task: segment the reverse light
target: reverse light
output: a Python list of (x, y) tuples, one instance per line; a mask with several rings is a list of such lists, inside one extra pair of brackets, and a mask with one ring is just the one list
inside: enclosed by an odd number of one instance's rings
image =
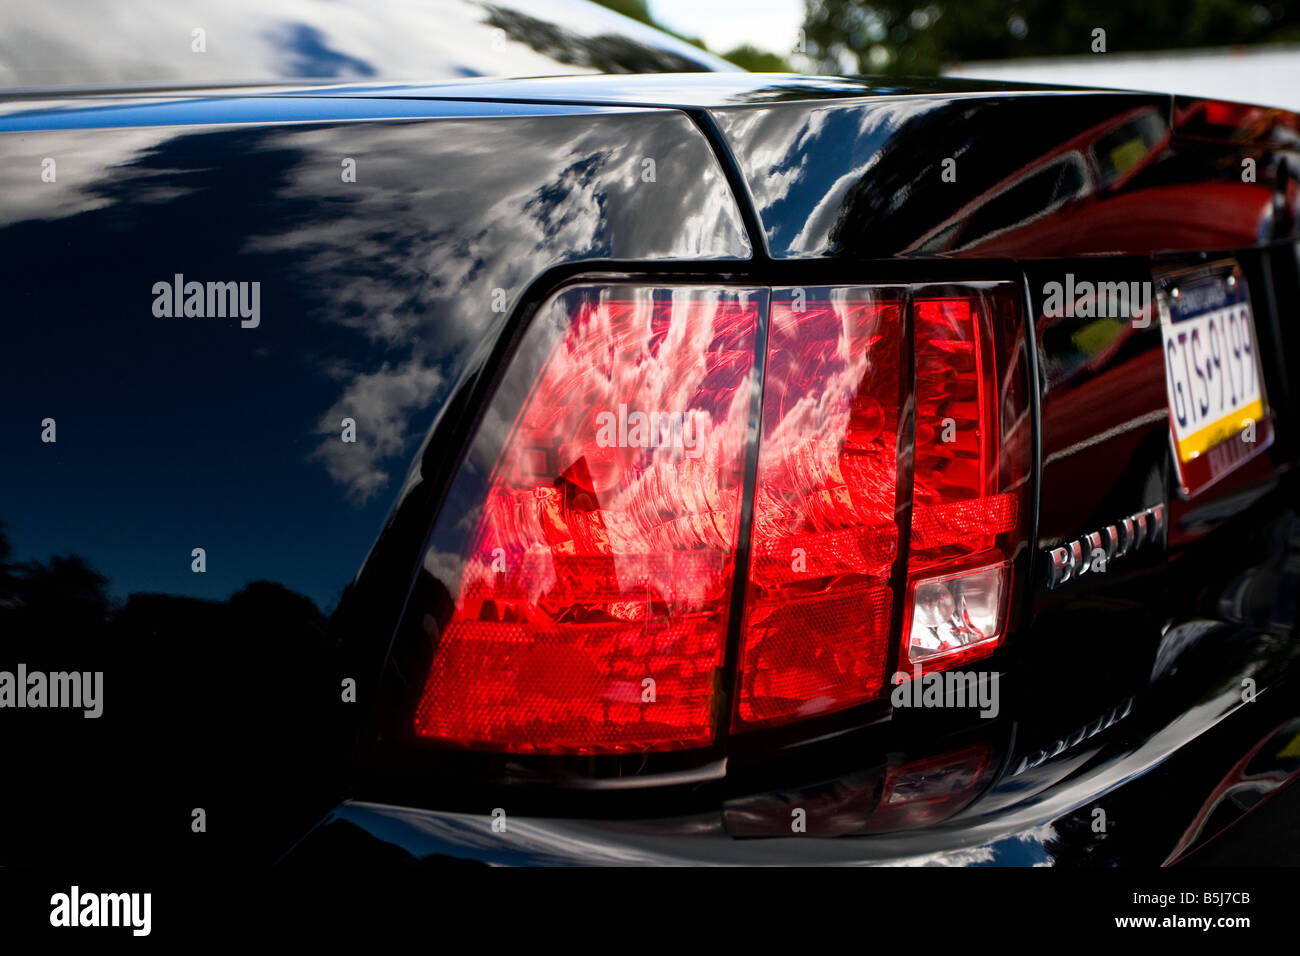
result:
[(909, 656), (912, 663), (920, 663), (952, 653), (973, 651), (979, 645), (996, 642), (1003, 632), (1005, 604), (1007, 565), (1003, 565), (918, 581), (912, 587), (912, 615), (909, 639)]

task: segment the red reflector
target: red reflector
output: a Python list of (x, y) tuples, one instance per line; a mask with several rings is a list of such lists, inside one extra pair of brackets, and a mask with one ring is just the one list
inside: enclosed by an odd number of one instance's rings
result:
[(769, 601), (750, 611), (747, 632), (747, 651), (740, 703), (741, 718), (748, 723), (771, 722), (841, 709), (874, 697), (882, 685), (889, 644), (892, 593), (888, 587), (838, 587), (810, 597), (789, 599), (784, 603)]
[(927, 555), (947, 546), (969, 548), (972, 541), (985, 541), (1017, 527), (1019, 508), (1019, 496), (1014, 494), (1002, 494), (989, 497), (942, 502), (918, 509), (913, 518), (911, 541), (914, 552)]
[(895, 510), (903, 300), (896, 292), (861, 289), (774, 290), (767, 356), (738, 709), (739, 720), (750, 725), (777, 722), (844, 709), (876, 696), (884, 686), (894, 594), (887, 584), (899, 544)]
[(425, 619), (435, 647), (414, 723), (418, 736), (476, 749), (547, 753), (589, 753), (673, 749), (708, 745), (714, 737), (743, 486), (746, 439), (754, 387), (754, 343), (763, 293), (730, 290), (575, 289), (553, 300), (527, 330), (485, 416), (459, 481), (471, 483), (474, 462), (494, 462), (478, 514), (444, 513), (432, 541), (461, 541), (451, 561), (460, 573), (443, 576), (456, 587), (448, 620)]

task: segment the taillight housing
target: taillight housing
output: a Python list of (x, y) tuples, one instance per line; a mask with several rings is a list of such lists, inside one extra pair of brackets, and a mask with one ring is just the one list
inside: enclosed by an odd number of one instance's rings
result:
[(885, 698), (892, 673), (958, 666), (992, 653), (1006, 635), (1025, 546), (1031, 450), (1025, 328), (1013, 283), (775, 288), (688, 285), (576, 284), (548, 299), (525, 327), (493, 389), (435, 520), (408, 615), (425, 635), (418, 694), (409, 718), (416, 738), (445, 747), (500, 753), (591, 756), (710, 748), (724, 732), (746, 733), (852, 709)]

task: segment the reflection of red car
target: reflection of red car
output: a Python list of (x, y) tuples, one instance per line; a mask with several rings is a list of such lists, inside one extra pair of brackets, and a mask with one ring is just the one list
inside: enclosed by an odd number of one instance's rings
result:
[(1300, 770), (1300, 720), (1291, 720), (1278, 727), (1255, 745), (1235, 764), (1201, 806), (1194, 819), (1165, 861), (1165, 866), (1179, 862), (1295, 777)]
[(1222, 182), (1209, 184), (1156, 186), (1129, 190), (1112, 196), (1098, 195), (1061, 210), (1050, 222), (1031, 221), (975, 246), (980, 253), (991, 255), (1064, 254), (1065, 245), (1086, 254), (1103, 254), (1115, 251), (1117, 234), (1149, 248), (1175, 248), (1200, 240), (1212, 247), (1232, 248), (1254, 243), (1271, 224), (1273, 190), (1260, 183)]
[[(1170, 136), (1166, 118), (1151, 107), (1142, 107), (1101, 123), (1045, 154), (1040, 160), (1000, 182), (914, 243), (909, 252), (939, 253), (958, 250), (968, 253), (1009, 254), (1009, 248), (1024, 252), (1026, 237), (1033, 237), (1035, 255), (1050, 254), (1038, 243), (1061, 230), (1061, 215), (1068, 215), (1071, 207), (1103, 192), (1119, 190), (1163, 153)], [(1047, 228), (1034, 232), (1033, 224), (1047, 222)], [(1014, 215), (1026, 216), (1017, 222)]]
[[(1171, 136), (1165, 118), (1149, 107), (1097, 126), (1060, 147), (1035, 164), (998, 184), (916, 242), (910, 251), (927, 253), (958, 252), (992, 256), (1046, 256), (1114, 253), (1121, 235), (1125, 245), (1154, 249), (1183, 247), (1200, 243), (1225, 248), (1247, 245), (1266, 235), (1272, 220), (1273, 191), (1266, 184), (1240, 181), (1131, 187), (1132, 181), (1166, 152)], [(1017, 223), (1007, 212), (1020, 209), (1028, 215)]]
[(1269, 146), (1294, 148), (1300, 144), (1300, 123), (1295, 114), (1280, 109), (1241, 103), (1185, 98), (1176, 98), (1173, 115), (1175, 133), (1180, 136), (1217, 140), (1227, 138), (1244, 146), (1261, 147)]

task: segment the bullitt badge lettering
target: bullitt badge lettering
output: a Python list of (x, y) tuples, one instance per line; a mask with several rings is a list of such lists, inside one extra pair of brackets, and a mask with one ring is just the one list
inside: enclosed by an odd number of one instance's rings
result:
[(1165, 504), (1159, 504), (1143, 510), (1097, 532), (1092, 532), (1048, 551), (1048, 588), (1053, 589), (1068, 581), (1088, 573), (1103, 570), (1108, 562), (1128, 554), (1148, 544), (1162, 540), (1165, 522)]

